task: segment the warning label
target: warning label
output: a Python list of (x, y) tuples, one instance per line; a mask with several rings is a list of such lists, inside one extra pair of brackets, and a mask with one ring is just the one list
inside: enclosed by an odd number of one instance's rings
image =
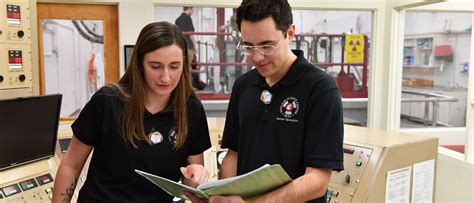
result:
[(360, 34), (354, 34), (350, 35), (346, 35), (345, 44), (346, 62), (349, 63), (362, 63), (363, 61), (363, 56), (365, 44), (364, 43), (364, 35)]

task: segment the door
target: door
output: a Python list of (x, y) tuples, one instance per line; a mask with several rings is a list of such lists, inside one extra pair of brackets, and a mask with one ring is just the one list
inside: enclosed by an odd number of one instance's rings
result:
[(40, 81), (40, 94), (61, 93), (63, 97), (61, 117), (75, 117), (90, 98), (95, 91), (105, 84), (115, 82), (119, 80), (118, 18), (116, 5), (59, 4), (37, 3), (38, 26)]

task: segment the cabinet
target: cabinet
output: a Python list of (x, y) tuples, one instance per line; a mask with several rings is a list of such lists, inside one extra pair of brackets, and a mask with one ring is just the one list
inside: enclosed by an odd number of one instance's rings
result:
[(403, 65), (410, 67), (425, 67), (429, 68), (433, 67), (433, 37), (417, 37), (413, 38), (405, 38), (404, 42), (403, 57)]

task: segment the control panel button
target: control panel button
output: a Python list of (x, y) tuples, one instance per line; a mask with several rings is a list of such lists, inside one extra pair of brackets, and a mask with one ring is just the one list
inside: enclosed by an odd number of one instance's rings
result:
[(22, 82), (24, 82), (26, 78), (24, 74), (22, 74), (19, 76), (19, 80)]
[(1, 188), (1, 189), (5, 195), (5, 197), (7, 197), (17, 194), (21, 192), (21, 190), (17, 183), (16, 183), (12, 185), (11, 185)]
[(49, 183), (53, 181), (53, 179), (50, 174), (46, 174), (38, 177), (36, 177), (37, 182), (41, 185), (43, 185)]
[(356, 161), (355, 165), (359, 167), (362, 166), (362, 162), (360, 161)]
[(22, 38), (24, 35), (24, 31), (20, 30), (17, 32), (17, 36), (20, 38)]
[(350, 175), (346, 175), (345, 177), (345, 181), (348, 185), (350, 183), (351, 179)]
[(26, 191), (33, 188), (37, 187), (38, 185), (34, 179), (30, 179), (19, 183), (23, 191)]

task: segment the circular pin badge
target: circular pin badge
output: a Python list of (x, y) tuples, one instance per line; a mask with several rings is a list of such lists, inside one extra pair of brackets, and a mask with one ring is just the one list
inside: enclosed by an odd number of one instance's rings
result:
[(154, 131), (149, 134), (149, 138), (153, 144), (157, 144), (162, 142), (163, 141), (163, 137), (161, 133), (158, 131)]
[(272, 97), (273, 95), (267, 90), (263, 90), (261, 94), (260, 99), (264, 104), (270, 104), (272, 101)]

